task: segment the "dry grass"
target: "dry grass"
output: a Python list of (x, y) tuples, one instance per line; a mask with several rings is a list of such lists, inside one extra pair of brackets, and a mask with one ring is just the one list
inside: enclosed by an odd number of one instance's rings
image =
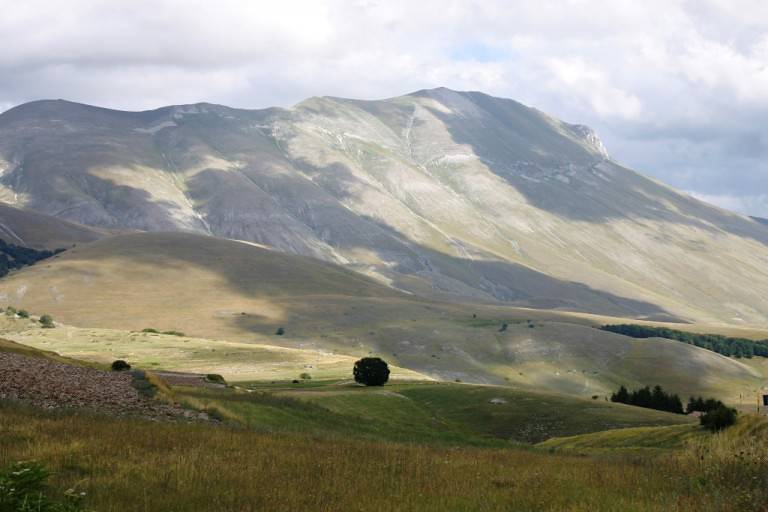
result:
[(748, 416), (740, 419), (737, 425), (715, 435), (694, 440), (681, 457), (681, 464), (685, 467), (692, 468), (698, 476), (695, 482), (696, 487), (707, 491), (722, 501), (728, 501), (737, 511), (756, 511), (765, 512), (768, 508), (768, 420), (754, 416)]
[[(133, 367), (199, 373), (219, 373), (229, 381), (258, 380), (288, 380), (298, 378), (301, 373), (308, 372), (316, 379), (350, 378), (356, 357), (310, 348), (289, 348), (259, 343), (251, 343), (110, 329), (83, 328), (61, 325), (54, 329), (44, 329), (22, 322), (17, 327), (9, 325), (3, 335), (16, 342), (18, 347), (26, 346), (44, 350), (54, 350), (60, 354), (83, 361), (90, 361), (108, 365), (116, 359), (128, 360)], [(392, 378), (429, 380), (425, 375), (392, 365)]]
[(325, 511), (379, 510), (402, 511), (533, 511), (548, 510), (579, 511), (703, 511), (724, 509), (705, 494), (689, 494), (690, 487), (677, 466), (659, 459), (622, 456), (571, 456), (516, 449), (451, 448), (322, 439), (301, 436), (271, 435), (199, 425), (158, 424), (133, 420), (38, 413), (5, 405), (0, 410), (0, 465), (27, 458), (43, 461), (55, 472), (53, 486), (63, 488), (74, 486), (89, 493), (88, 505), (97, 511), (209, 511), (302, 510)]

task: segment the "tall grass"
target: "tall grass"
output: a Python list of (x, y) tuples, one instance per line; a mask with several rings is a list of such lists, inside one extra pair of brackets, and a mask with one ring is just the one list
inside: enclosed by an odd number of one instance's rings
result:
[(695, 491), (708, 493), (725, 508), (736, 511), (768, 511), (768, 420), (748, 416), (740, 419), (737, 425), (716, 434), (693, 440), (689, 444), (688, 448), (680, 457), (681, 465), (693, 473), (692, 487)]
[(4, 405), (0, 410), (0, 465), (33, 458), (46, 464), (54, 473), (52, 484), (57, 488), (75, 488), (88, 493), (88, 507), (100, 512), (167, 511), (346, 511), (369, 510), (412, 511), (523, 511), (556, 510), (579, 511), (623, 511), (716, 510), (705, 496), (687, 495), (674, 465), (659, 464), (657, 460), (623, 456), (588, 457), (553, 454), (521, 449), (456, 448), (313, 438), (299, 435), (262, 434), (203, 425), (154, 423), (140, 420), (43, 413)]

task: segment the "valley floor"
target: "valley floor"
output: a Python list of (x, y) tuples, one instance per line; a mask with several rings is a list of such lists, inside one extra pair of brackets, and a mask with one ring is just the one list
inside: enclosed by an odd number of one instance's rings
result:
[[(19, 461), (37, 460), (51, 470), (50, 493), (71, 489), (85, 493), (89, 512), (203, 511), (222, 512), (305, 510), (320, 511), (382, 510), (395, 511), (681, 511), (767, 512), (768, 498), (768, 420), (744, 415), (738, 425), (714, 436), (703, 429), (690, 417), (608, 402), (603, 396), (581, 397), (520, 387), (420, 380), (417, 373), (395, 368), (394, 377), (384, 388), (364, 388), (348, 380), (349, 357), (263, 345), (227, 344), (175, 335), (70, 328), (12, 330), (18, 319), (9, 321), (5, 335), (33, 346), (0, 339), (0, 362), (14, 362), (0, 367), (0, 472)], [(253, 352), (265, 366), (256, 373), (261, 379), (214, 386), (202, 375), (165, 374), (160, 364), (126, 373), (106, 371), (106, 363), (122, 353), (111, 350), (114, 342), (120, 351), (156, 356), (167, 343), (167, 356), (184, 345), (191, 352), (195, 370), (220, 361), (227, 366)], [(172, 409), (182, 414), (147, 414), (148, 408)], [(311, 367), (314, 377), (298, 380), (297, 373)], [(39, 349), (69, 347), (60, 354)], [(64, 356), (89, 356), (90, 362)]]

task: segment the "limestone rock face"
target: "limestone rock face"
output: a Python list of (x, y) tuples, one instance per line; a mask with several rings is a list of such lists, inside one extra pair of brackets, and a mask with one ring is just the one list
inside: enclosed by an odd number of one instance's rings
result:
[(0, 201), (98, 228), (156, 231), (184, 231), (247, 240), (341, 264), (400, 289), (434, 298), (495, 302), (648, 318), (678, 318), (735, 323), (756, 323), (768, 321), (768, 227), (752, 219), (712, 207), (611, 161), (598, 136), (588, 127), (566, 123), (511, 100), (441, 88), (379, 101), (313, 97), (289, 109), (243, 110), (208, 104), (173, 106), (145, 112), (122, 112), (61, 101), (43, 101), (24, 104), (0, 115)]

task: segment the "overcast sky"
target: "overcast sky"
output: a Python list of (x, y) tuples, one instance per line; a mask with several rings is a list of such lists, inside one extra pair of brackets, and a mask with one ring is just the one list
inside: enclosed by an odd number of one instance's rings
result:
[(768, 2), (758, 0), (499, 1), (363, 0), (333, 1), (183, 0), (66, 1), (0, 0), (0, 111), (34, 99), (59, 98), (121, 109), (147, 109), (165, 105), (206, 101), (241, 107), (289, 106), (309, 96), (327, 95), (374, 99), (440, 86), (513, 98), (565, 120), (594, 126), (616, 160), (712, 202), (748, 214), (768, 216)]

